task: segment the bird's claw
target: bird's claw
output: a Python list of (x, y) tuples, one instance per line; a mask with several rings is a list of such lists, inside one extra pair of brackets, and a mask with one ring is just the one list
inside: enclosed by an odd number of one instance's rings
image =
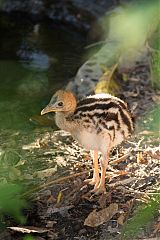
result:
[(106, 193), (106, 189), (104, 185), (103, 187), (103, 185), (99, 183), (99, 179), (97, 182), (95, 179), (96, 178), (90, 178), (92, 179), (87, 179), (86, 178), (85, 183), (92, 185), (94, 185), (94, 188), (89, 192), (91, 193), (95, 193), (93, 194), (98, 195), (102, 193)]
[(99, 183), (99, 181), (97, 181), (93, 178), (89, 179), (84, 180), (84, 182), (88, 184), (97, 186)]
[(86, 183), (92, 185), (94, 185), (94, 187), (90, 192), (95, 194), (96, 195), (100, 195), (98, 194), (104, 193), (105, 194), (106, 193), (106, 189), (105, 185), (103, 185), (98, 181), (100, 180), (96, 181), (95, 178), (90, 178), (92, 179), (87, 179), (83, 181)]
[(106, 190), (105, 186), (99, 185), (97, 186), (96, 184), (94, 187), (90, 192), (96, 194), (94, 195), (98, 195), (102, 193), (106, 194)]

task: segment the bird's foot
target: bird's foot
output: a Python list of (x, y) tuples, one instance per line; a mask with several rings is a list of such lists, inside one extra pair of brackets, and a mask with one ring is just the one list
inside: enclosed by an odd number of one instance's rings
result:
[(83, 181), (88, 184), (97, 186), (99, 184), (99, 180), (98, 182), (95, 178), (90, 178), (92, 179), (87, 179)]
[(99, 185), (95, 185), (93, 190), (91, 190), (91, 193), (95, 193), (93, 194), (98, 195), (102, 193), (106, 194), (106, 189), (105, 185), (97, 184)]

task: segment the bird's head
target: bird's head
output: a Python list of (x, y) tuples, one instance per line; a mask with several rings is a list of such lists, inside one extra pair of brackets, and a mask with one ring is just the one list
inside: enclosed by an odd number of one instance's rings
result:
[(64, 112), (68, 114), (73, 113), (75, 111), (76, 107), (76, 99), (74, 95), (70, 92), (68, 91), (58, 90), (53, 96), (50, 101), (48, 105), (41, 111), (41, 115), (51, 112)]

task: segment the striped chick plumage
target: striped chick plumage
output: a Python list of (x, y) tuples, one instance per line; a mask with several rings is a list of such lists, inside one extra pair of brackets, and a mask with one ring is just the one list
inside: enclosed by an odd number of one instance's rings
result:
[[(98, 192), (105, 191), (105, 176), (108, 163), (109, 155), (111, 149), (115, 146), (119, 144), (125, 139), (132, 133), (134, 128), (133, 123), (132, 116), (128, 108), (126, 103), (120, 99), (109, 94), (98, 94), (87, 97), (77, 102), (73, 94), (70, 92), (59, 90), (52, 98), (50, 102), (47, 107), (42, 110), (41, 115), (50, 112), (56, 112), (56, 123), (59, 128), (64, 130), (70, 132), (73, 137), (83, 146), (87, 149), (94, 151), (94, 161), (93, 178), (91, 181), (95, 186), (94, 191)], [(98, 162), (98, 152), (102, 152), (101, 169), (101, 178), (99, 177)]]

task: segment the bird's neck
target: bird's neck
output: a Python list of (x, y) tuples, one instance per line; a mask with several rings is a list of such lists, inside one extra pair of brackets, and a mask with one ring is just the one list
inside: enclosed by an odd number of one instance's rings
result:
[(74, 121), (70, 120), (73, 113), (59, 112), (57, 112), (56, 115), (55, 119), (56, 121), (57, 126), (61, 129), (71, 133), (74, 129), (75, 125)]

